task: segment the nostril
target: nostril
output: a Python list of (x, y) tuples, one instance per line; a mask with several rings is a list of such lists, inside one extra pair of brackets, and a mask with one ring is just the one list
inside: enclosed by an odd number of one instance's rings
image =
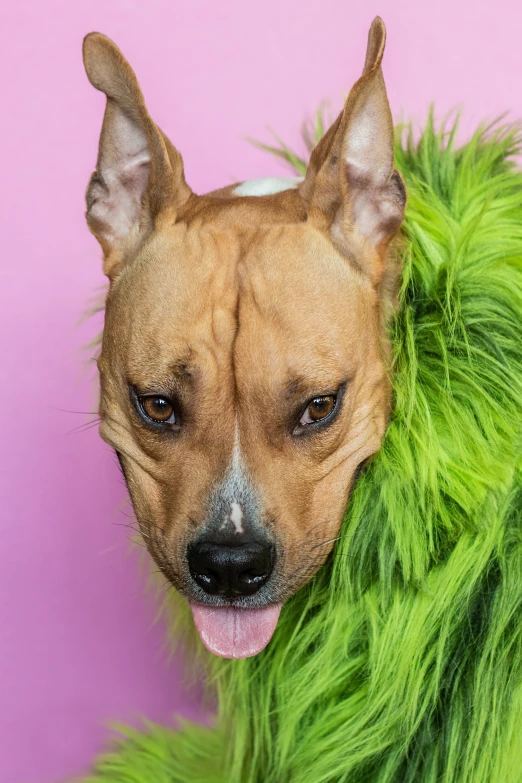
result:
[(219, 592), (219, 577), (217, 573), (208, 569), (201, 568), (198, 570), (191, 569), (191, 573), (194, 579), (200, 587), (210, 594), (215, 594)]
[(248, 589), (259, 589), (267, 580), (269, 576), (269, 572), (258, 574), (256, 574), (250, 571), (246, 571), (239, 574), (237, 578), (237, 582), (239, 586)]

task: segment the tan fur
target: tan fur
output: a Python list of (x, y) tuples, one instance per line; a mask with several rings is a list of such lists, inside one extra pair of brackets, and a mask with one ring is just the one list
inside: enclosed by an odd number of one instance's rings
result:
[[(86, 38), (86, 67), (91, 82), (110, 96), (101, 142), (97, 177), (103, 181), (103, 158), (119, 165), (110, 147), (111, 112), (120, 111), (147, 140), (151, 169), (134, 226), (122, 237), (110, 229), (112, 197), (99, 187), (92, 196), (100, 217), (87, 219), (100, 241), (111, 281), (100, 361), (102, 436), (120, 454), (135, 510), (150, 550), (164, 572), (183, 593), (189, 590), (185, 548), (205, 520), (210, 493), (230, 465), (237, 426), (242, 460), (263, 502), (263, 522), (278, 540), (280, 556), (277, 565), (278, 600), (284, 600), (309, 579), (325, 559), (336, 537), (356, 468), (379, 449), (390, 412), (390, 388), (381, 314), (390, 307), (388, 246), (400, 224), (404, 204), (395, 190), (391, 120), (380, 65), (384, 44), (384, 26), (378, 18), (371, 27), (365, 72), (350, 94), (346, 108), (313, 153), (307, 178), (298, 189), (261, 197), (236, 197), (231, 187), (203, 196), (194, 196), (184, 181), (181, 157), (148, 116), (135, 76), (113, 43), (96, 33)], [(352, 180), (342, 161), (355, 116), (372, 100), (384, 131), (375, 142), (385, 179)], [(131, 403), (129, 387), (178, 397), (185, 414), (177, 434), (153, 431), (142, 422)], [(301, 437), (292, 434), (291, 417), (317, 395), (335, 393), (343, 382), (346, 386), (341, 413), (330, 427)], [(362, 188), (362, 211), (370, 198), (370, 220), (379, 220), (375, 237), (362, 233), (354, 216), (357, 190)], [(387, 211), (381, 222), (382, 203)]]

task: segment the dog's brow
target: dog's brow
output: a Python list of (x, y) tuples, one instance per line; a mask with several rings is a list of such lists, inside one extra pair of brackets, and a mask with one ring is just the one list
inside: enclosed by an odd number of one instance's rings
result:
[(170, 374), (179, 381), (184, 383), (193, 382), (194, 380), (194, 370), (186, 360), (176, 360), (170, 364), (169, 369)]
[(299, 397), (307, 397), (315, 394), (328, 393), (334, 393), (343, 381), (333, 381), (335, 382), (321, 380), (313, 381), (309, 377), (301, 376), (294, 376), (288, 380), (284, 385), (284, 396), (290, 400)]
[(284, 394), (287, 399), (291, 399), (298, 395), (302, 395), (308, 388), (308, 384), (303, 377), (293, 377), (286, 382), (284, 386)]
[(158, 372), (154, 372), (147, 376), (141, 384), (139, 381), (131, 381), (131, 384), (136, 386), (141, 390), (158, 390), (162, 389), (167, 390), (173, 386), (181, 388), (191, 386), (195, 383), (195, 373), (193, 368), (186, 362), (182, 360), (175, 360), (164, 367)]

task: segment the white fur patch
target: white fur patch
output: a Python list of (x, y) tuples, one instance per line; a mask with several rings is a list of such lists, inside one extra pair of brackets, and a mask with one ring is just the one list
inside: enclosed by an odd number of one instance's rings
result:
[(243, 524), (243, 510), (241, 504), (233, 501), (230, 505), (230, 512), (229, 519), (233, 524), (235, 528), (235, 533), (240, 534), (244, 533)]
[(239, 196), (265, 196), (292, 189), (296, 189), (299, 184), (303, 181), (303, 177), (269, 177), (265, 178), (254, 179), (243, 182), (234, 189), (234, 195)]
[[(243, 480), (239, 439), (239, 429), (237, 420), (235, 426), (234, 444), (231, 468), (226, 482), (232, 495), (236, 494), (238, 486), (239, 488)], [(229, 523), (232, 523), (235, 529), (235, 534), (244, 534), (243, 521), (244, 517), (243, 506), (236, 500), (230, 502), (230, 510), (223, 522), (220, 529), (224, 531)]]

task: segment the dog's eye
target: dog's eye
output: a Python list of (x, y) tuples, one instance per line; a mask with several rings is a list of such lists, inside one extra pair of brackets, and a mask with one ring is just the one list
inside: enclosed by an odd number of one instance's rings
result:
[(144, 396), (139, 398), (139, 404), (145, 416), (155, 422), (166, 424), (175, 424), (175, 419), (174, 406), (167, 398), (160, 396)]
[(304, 426), (326, 419), (333, 411), (336, 404), (336, 396), (334, 395), (325, 396), (314, 398), (308, 405), (299, 421), (299, 425)]

